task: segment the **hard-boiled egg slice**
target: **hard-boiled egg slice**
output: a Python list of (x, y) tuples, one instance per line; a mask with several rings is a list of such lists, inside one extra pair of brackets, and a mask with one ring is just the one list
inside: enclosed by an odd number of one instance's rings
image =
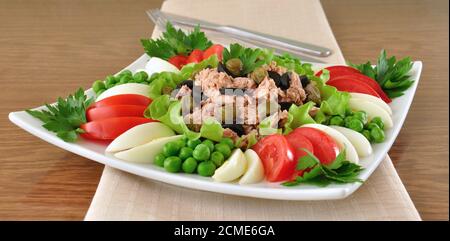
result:
[(387, 128), (388, 129), (393, 127), (393, 121), (390, 115), (384, 109), (373, 103), (369, 101), (357, 99), (350, 98), (349, 103), (349, 105), (352, 110), (361, 111), (365, 111), (367, 114), (369, 121), (374, 118), (379, 116), (382, 120), (386, 129)]
[(319, 124), (305, 124), (307, 125), (303, 125), (299, 128), (304, 127), (309, 127), (314, 128), (320, 130), (324, 132), (328, 135), (334, 140), (335, 140), (337, 144), (340, 148), (341, 150), (345, 149), (346, 153), (346, 159), (351, 162), (355, 163), (359, 163), (359, 158), (357, 152), (355, 148), (349, 140), (342, 134), (338, 131), (328, 126), (323, 125)]
[(377, 97), (371, 95), (359, 93), (350, 93), (351, 97), (351, 98), (365, 100), (365, 101), (369, 101), (385, 110), (390, 115), (392, 115), (392, 110), (388, 104), (381, 99)]
[(179, 140), (182, 138), (182, 135), (178, 135), (174, 136), (166, 137), (159, 138), (142, 145), (135, 147), (131, 149), (119, 152), (113, 155), (119, 159), (131, 162), (140, 163), (153, 163), (154, 158), (157, 154), (162, 153), (163, 147), (166, 143)]
[(240, 184), (250, 184), (259, 182), (263, 180), (264, 178), (264, 168), (261, 160), (257, 154), (256, 152), (251, 149), (247, 149), (244, 154), (247, 161), (248, 166), (246, 171), (244, 175), (240, 178), (239, 183)]
[(116, 152), (125, 150), (139, 146), (147, 143), (153, 140), (163, 137), (174, 136), (175, 134), (173, 130), (165, 125), (159, 122), (152, 122), (136, 126), (128, 130), (119, 136), (110, 143), (106, 149), (106, 152)]
[(133, 83), (127, 83), (125, 84), (117, 85), (105, 91), (97, 97), (96, 101), (99, 101), (106, 98), (117, 95), (128, 94), (135, 94), (144, 96), (148, 97), (149, 93), (149, 86), (145, 84)]
[(372, 154), (372, 148), (369, 141), (365, 138), (365, 136), (358, 132), (351, 129), (339, 126), (329, 126), (332, 128), (338, 131), (346, 137), (351, 143), (355, 148), (359, 156), (362, 157), (368, 156)]
[(238, 178), (244, 174), (247, 168), (247, 161), (243, 152), (238, 148), (233, 151), (233, 152), (227, 161), (226, 161), (217, 169), (212, 177), (215, 181), (220, 182), (229, 182), (234, 180)]
[(164, 71), (169, 72), (179, 73), (179, 72), (178, 68), (167, 61), (164, 60), (160, 58), (154, 57), (152, 57), (147, 63), (145, 67), (146, 71), (148, 74), (150, 76), (155, 73), (164, 72)]

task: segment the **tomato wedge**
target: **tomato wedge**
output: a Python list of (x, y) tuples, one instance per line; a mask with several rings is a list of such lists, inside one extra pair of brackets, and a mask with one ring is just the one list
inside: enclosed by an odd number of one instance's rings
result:
[(125, 117), (130, 116), (143, 117), (144, 112), (147, 107), (146, 106), (138, 105), (115, 105), (113, 106), (106, 106), (88, 109), (86, 113), (87, 121), (93, 121), (111, 118), (118, 117)]
[[(354, 73), (360, 73), (360, 71), (352, 67), (347, 66), (335, 65), (337, 66), (332, 66), (324, 68), (327, 69), (330, 73), (330, 79), (334, 78), (339, 76), (346, 75)], [(320, 77), (321, 73), (322, 75), (322, 70), (321, 70), (315, 74), (315, 76)]]
[[(297, 160), (297, 164), (301, 157), (308, 155), (306, 154), (308, 153), (303, 150), (305, 149), (314, 154), (314, 149), (312, 143), (305, 137), (297, 133), (291, 132), (291, 133), (285, 136), (285, 137), (292, 147), (294, 152), (294, 160)], [(304, 175), (303, 174), (304, 170), (295, 170), (293, 175), (291, 179), (295, 179), (295, 177)]]
[(293, 150), (291, 146), (287, 140), (283, 135), (277, 134), (273, 134), (265, 137), (257, 142), (253, 147), (253, 149), (258, 155), (261, 159), (264, 167), (266, 179), (271, 182), (275, 182), (282, 181), (290, 179), (293, 175), (296, 167), (297, 162), (294, 158)]
[(121, 95), (117, 95), (106, 98), (92, 104), (89, 108), (104, 107), (104, 106), (125, 105), (134, 105), (145, 106), (147, 107), (152, 101), (151, 99), (141, 95), (133, 94), (123, 94)]
[(384, 102), (389, 103), (393, 101), (387, 96), (378, 83), (373, 79), (365, 75), (357, 73), (353, 73), (353, 74), (339, 76), (329, 80), (348, 79), (352, 79), (358, 81), (360, 81), (368, 85), (374, 90), (377, 92), (380, 97)]
[(326, 84), (332, 86), (336, 87), (339, 91), (353, 92), (366, 94), (381, 98), (379, 94), (371, 87), (367, 84), (361, 81), (350, 78), (341, 79), (343, 78), (339, 79), (333, 79), (326, 82)]
[(292, 132), (288, 135), (292, 135), (295, 137), (302, 136), (306, 138), (310, 141), (313, 146), (314, 150), (314, 155), (319, 159), (322, 164), (329, 164), (333, 162), (336, 158), (340, 151), (338, 146), (334, 140), (329, 136), (325, 133), (319, 130), (313, 128), (307, 127), (301, 127), (297, 128)]
[(207, 59), (208, 58), (214, 54), (217, 54), (217, 56), (220, 62), (222, 59), (222, 54), (224, 47), (222, 45), (218, 44), (214, 44), (206, 50), (204, 51), (203, 55), (203, 59)]
[(187, 64), (187, 59), (188, 57), (180, 55), (176, 55), (178, 56), (174, 56), (170, 58), (169, 58), (168, 62), (172, 64), (178, 68), (179, 69), (180, 69), (185, 65)]
[(123, 133), (128, 130), (135, 126), (151, 122), (155, 122), (155, 120), (149, 119), (142, 117), (116, 117), (112, 118), (94, 121), (88, 122), (79, 127), (86, 132), (81, 134), (81, 136), (88, 139), (99, 140), (112, 140), (116, 138)]
[(203, 59), (203, 51), (202, 51), (199, 49), (194, 49), (191, 53), (187, 59), (187, 63), (198, 63), (202, 61)]

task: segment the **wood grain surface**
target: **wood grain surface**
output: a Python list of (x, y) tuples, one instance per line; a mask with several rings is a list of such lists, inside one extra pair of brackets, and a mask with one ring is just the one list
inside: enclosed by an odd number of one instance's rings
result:
[[(97, 186), (103, 166), (94, 162), (62, 150), (36, 138), (10, 123), (6, 116), (9, 112), (38, 106), (45, 102), (51, 102), (60, 96), (66, 96), (80, 86), (88, 88), (93, 81), (118, 71), (143, 53), (138, 39), (151, 35), (153, 27), (143, 10), (160, 6), (160, 0), (145, 0), (133, 1), (117, 0), (31, 1), (0, 0), (0, 88), (2, 92), (0, 110), (0, 208), (0, 220), (45, 220), (50, 219), (79, 220), (83, 219)], [(448, 145), (448, 100), (449, 63), (448, 54), (449, 16), (447, 0), (388, 0), (376, 1), (347, 0), (341, 1), (321, 0), (337, 40), (347, 60), (360, 62), (375, 58), (381, 48), (387, 49), (389, 54), (400, 56), (409, 55), (424, 62), (424, 69), (417, 93), (404, 127), (389, 154), (423, 219), (427, 220), (448, 219), (448, 164), (449, 160)]]

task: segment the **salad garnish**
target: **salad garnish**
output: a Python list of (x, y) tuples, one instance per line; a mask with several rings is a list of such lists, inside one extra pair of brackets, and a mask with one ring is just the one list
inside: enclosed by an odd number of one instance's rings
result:
[(188, 34), (184, 33), (181, 29), (175, 29), (171, 23), (167, 22), (166, 26), (166, 30), (159, 39), (140, 39), (146, 53), (152, 57), (158, 57), (167, 60), (172, 57), (178, 55), (182, 55), (187, 56), (195, 49), (205, 50), (211, 46), (212, 46), (212, 42), (207, 38), (204, 32), (200, 31), (200, 27), (196, 26), (193, 31)]
[(385, 93), (391, 98), (399, 97), (403, 95), (405, 90), (406, 90), (414, 83), (410, 79), (409, 71), (412, 69), (413, 63), (411, 57), (406, 57), (398, 61), (395, 56), (387, 57), (386, 51), (383, 49), (380, 54), (374, 67), (370, 61), (363, 64), (356, 64), (348, 63), (352, 66), (359, 70), (363, 74), (377, 81)]
[(73, 94), (69, 95), (66, 99), (58, 98), (57, 103), (54, 105), (45, 104), (47, 110), (26, 110), (27, 113), (44, 122), (43, 127), (48, 130), (56, 133), (58, 137), (67, 142), (72, 142), (76, 141), (79, 134), (84, 133), (84, 130), (79, 127), (86, 122), (86, 108), (95, 100), (92, 98), (87, 98), (82, 87)]
[(326, 186), (332, 183), (345, 183), (364, 182), (357, 177), (364, 169), (359, 165), (352, 163), (345, 159), (345, 148), (330, 165), (321, 164), (317, 157), (308, 150), (306, 149), (301, 149), (308, 154), (299, 159), (296, 170), (304, 173), (300, 176), (296, 176), (295, 180), (282, 183), (282, 185), (289, 186), (293, 186), (301, 184), (311, 184), (321, 186)]

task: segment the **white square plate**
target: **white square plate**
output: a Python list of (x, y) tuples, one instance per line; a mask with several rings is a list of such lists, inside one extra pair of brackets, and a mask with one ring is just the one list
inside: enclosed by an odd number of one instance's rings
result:
[[(270, 199), (291, 200), (316, 200), (339, 199), (347, 197), (360, 187), (362, 183), (342, 184), (335, 184), (324, 187), (320, 187), (305, 185), (301, 185), (293, 187), (285, 187), (277, 183), (262, 182), (257, 184), (247, 185), (240, 185), (236, 183), (221, 183), (215, 182), (210, 178), (202, 177), (198, 175), (180, 173), (176, 174), (168, 173), (158, 166), (151, 164), (139, 164), (126, 162), (104, 153), (106, 145), (91, 142), (81, 138), (75, 143), (67, 143), (60, 139), (53, 133), (48, 131), (42, 127), (42, 122), (23, 111), (9, 113), (9, 119), (19, 127), (40, 138), (52, 144), (71, 152), (106, 165), (137, 175), (151, 179), (175, 185), (189, 188), (228, 194)], [(373, 155), (360, 159), (360, 163), (365, 169), (360, 175), (361, 180), (367, 180), (380, 163), (385, 157), (400, 131), (408, 112), (418, 85), (422, 67), (422, 62), (416, 60), (410, 73), (411, 79), (415, 82), (401, 97), (395, 98), (390, 105), (393, 112), (393, 117), (394, 127), (386, 131), (386, 138), (385, 142), (373, 145)], [(146, 53), (126, 68), (133, 71), (144, 67), (149, 58)], [(93, 95), (92, 90), (88, 90), (86, 94)]]

